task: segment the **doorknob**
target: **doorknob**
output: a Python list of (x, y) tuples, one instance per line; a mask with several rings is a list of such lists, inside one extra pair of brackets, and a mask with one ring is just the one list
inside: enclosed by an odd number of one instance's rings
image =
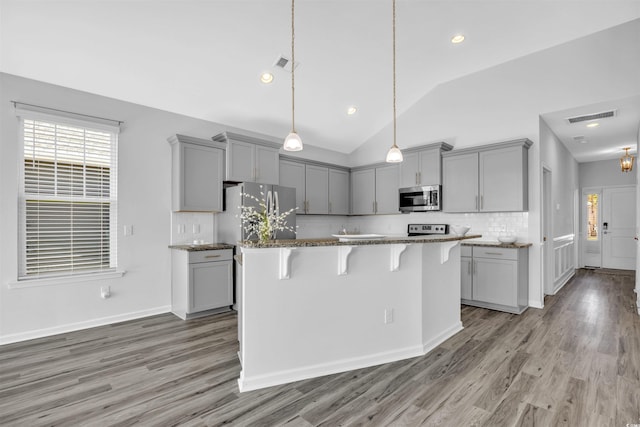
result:
[(547, 237), (545, 237), (547, 236), (543, 237), (543, 242), (546, 242), (547, 241)]

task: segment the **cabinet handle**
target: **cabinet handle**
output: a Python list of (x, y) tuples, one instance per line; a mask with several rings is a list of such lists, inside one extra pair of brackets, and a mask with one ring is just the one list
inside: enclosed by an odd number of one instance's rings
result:
[(475, 199), (475, 209), (478, 210), (478, 197), (476, 194)]
[(378, 209), (378, 205), (376, 200), (374, 203), (375, 203), (375, 213), (377, 213)]
[(374, 200), (372, 203), (372, 208), (374, 214), (376, 211), (376, 203)]
[(471, 270), (472, 262), (469, 262), (468, 265), (468, 273), (470, 276), (472, 272)]
[(332, 206), (331, 202), (328, 202), (328, 212), (331, 213), (332, 211)]
[(491, 252), (485, 252), (486, 255), (494, 255), (501, 256), (505, 255), (503, 253)]
[(416, 172), (415, 175), (415, 184), (418, 185), (419, 183), (418, 172)]
[(472, 273), (473, 275), (477, 275), (477, 261), (473, 261), (473, 268)]
[(421, 182), (421, 172), (418, 172), (418, 183), (420, 186)]
[(481, 195), (480, 198), (480, 210), (484, 209), (483, 208), (483, 195)]
[(221, 256), (222, 255), (217, 254), (219, 255), (209, 255), (205, 256), (206, 259), (215, 258), (217, 258)]

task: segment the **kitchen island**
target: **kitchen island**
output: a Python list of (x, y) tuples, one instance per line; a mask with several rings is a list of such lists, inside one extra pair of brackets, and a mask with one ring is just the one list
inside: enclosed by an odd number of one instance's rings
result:
[(241, 254), (241, 278), (237, 290), (240, 355), (242, 369), (238, 383), (241, 392), (423, 355), (463, 328), (460, 319), (460, 240), (482, 237), (477, 235), (463, 236), (441, 235), (437, 236), (405, 237), (341, 242), (337, 239), (283, 240), (265, 243), (243, 242), (238, 243)]

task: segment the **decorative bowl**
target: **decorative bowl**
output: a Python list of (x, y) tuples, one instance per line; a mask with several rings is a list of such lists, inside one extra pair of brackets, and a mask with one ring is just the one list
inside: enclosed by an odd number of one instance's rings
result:
[(471, 227), (466, 225), (451, 225), (450, 228), (451, 232), (459, 236), (463, 236), (469, 231)]
[(507, 235), (509, 236), (500, 236), (498, 237), (498, 241), (502, 243), (514, 243), (517, 239), (517, 237), (512, 235)]

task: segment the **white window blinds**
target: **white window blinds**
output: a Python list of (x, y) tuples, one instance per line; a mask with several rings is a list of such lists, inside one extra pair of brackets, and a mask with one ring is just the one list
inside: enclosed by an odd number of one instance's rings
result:
[(63, 118), (58, 122), (35, 115), (30, 117), (26, 115), (21, 118), (24, 150), (20, 198), (20, 229), (21, 251), (19, 271), (19, 279), (108, 271), (115, 269), (117, 260), (116, 242), (117, 228), (117, 131), (82, 126), (76, 121), (65, 123)]

